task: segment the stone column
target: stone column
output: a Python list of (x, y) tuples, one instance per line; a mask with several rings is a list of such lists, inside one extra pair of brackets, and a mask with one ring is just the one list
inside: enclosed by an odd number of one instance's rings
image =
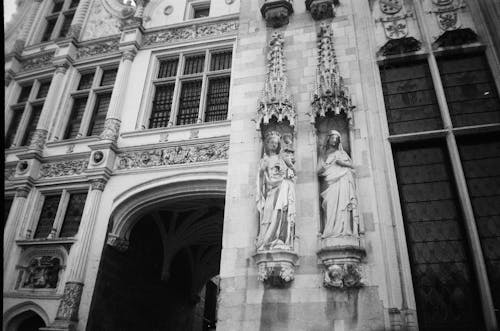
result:
[(56, 111), (58, 95), (62, 87), (63, 80), (69, 64), (65, 63), (56, 65), (56, 69), (53, 76), (51, 83), (36, 129), (30, 142), (29, 149), (38, 151), (42, 150), (46, 142), (50, 125), (51, 116), (54, 111)]
[(72, 21), (68, 35), (68, 36), (73, 38), (76, 40), (78, 40), (82, 29), (85, 18), (90, 6), (91, 0), (81, 0), (79, 3), (75, 13), (75, 15)]
[(5, 271), (9, 259), (12, 247), (13, 247), (19, 222), (22, 218), (22, 214), (24, 210), (28, 194), (30, 193), (31, 187), (26, 185), (18, 188), (14, 199), (11, 208), (9, 215), (6, 221), (4, 235), (4, 242), (3, 246), (4, 252), (4, 258), (3, 265)]
[(117, 140), (119, 132), (121, 120), (121, 113), (123, 106), (124, 98), (131, 68), (131, 66), (136, 54), (136, 50), (127, 50), (122, 53), (122, 60), (118, 70), (116, 80), (113, 89), (110, 104), (108, 110), (104, 129), (101, 135), (101, 139), (115, 141)]
[(34, 0), (30, 8), (30, 11), (19, 35), (17, 40), (15, 41), (14, 46), (12, 52), (14, 53), (21, 54), (27, 40), (31, 28), (34, 22), (36, 15), (43, 0)]
[(66, 282), (63, 296), (60, 303), (54, 323), (44, 330), (69, 330), (73, 328), (75, 323), (78, 319), (78, 313), (83, 287), (88, 255), (97, 215), (102, 194), (106, 184), (106, 179), (94, 179), (91, 183), (91, 190), (87, 198), (78, 234), (78, 240), (72, 249), (68, 263)]

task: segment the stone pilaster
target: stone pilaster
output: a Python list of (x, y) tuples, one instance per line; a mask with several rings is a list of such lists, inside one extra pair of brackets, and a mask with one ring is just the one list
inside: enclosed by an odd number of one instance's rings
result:
[(106, 184), (107, 180), (103, 178), (96, 178), (91, 181), (91, 190), (87, 198), (81, 221), (80, 228), (77, 236), (78, 240), (72, 248), (68, 263), (65, 288), (54, 323), (44, 330), (73, 330), (78, 319), (78, 313), (83, 287), (88, 255), (95, 226), (95, 222), (99, 208), (101, 197)]
[(122, 52), (122, 60), (119, 67), (111, 98), (104, 129), (100, 137), (104, 140), (110, 140), (115, 142), (118, 138), (121, 120), (121, 112), (123, 107), (123, 103), (132, 63), (136, 53), (136, 49), (129, 49)]
[(79, 3), (75, 13), (75, 15), (71, 24), (68, 36), (77, 40), (79, 39), (86, 15), (90, 7), (91, 0), (81, 0)]
[(3, 246), (4, 250), (4, 271), (6, 268), (11, 251), (12, 247), (13, 247), (19, 222), (22, 218), (22, 214), (26, 203), (27, 198), (32, 186), (26, 185), (17, 188), (15, 197), (13, 201), (9, 215), (6, 221), (4, 235), (4, 242)]
[(28, 16), (22, 27), (22, 29), (19, 35), (17, 40), (15, 41), (12, 53), (20, 55), (23, 50), (29, 35), (29, 33), (34, 22), (36, 15), (43, 0), (34, 0), (32, 6), (30, 7), (30, 11)]
[(50, 125), (51, 116), (56, 109), (58, 100), (57, 96), (62, 88), (62, 86), (65, 74), (69, 65), (66, 63), (56, 65), (56, 69), (54, 73), (48, 93), (35, 131), (29, 146), (30, 151), (31, 150), (41, 151), (46, 142)]

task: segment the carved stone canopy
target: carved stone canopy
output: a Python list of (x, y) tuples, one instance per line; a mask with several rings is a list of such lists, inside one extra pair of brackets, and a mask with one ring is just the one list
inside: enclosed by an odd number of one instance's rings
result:
[(315, 89), (312, 94), (312, 105), (311, 122), (314, 123), (317, 117), (324, 117), (329, 111), (338, 115), (344, 113), (347, 115), (348, 120), (352, 120), (352, 110), (354, 107), (352, 104), (348, 89), (344, 84), (343, 78), (340, 74), (336, 58), (333, 41), (333, 33), (330, 25), (322, 22), (318, 35), (318, 60)]
[(276, 28), (289, 24), (289, 16), (293, 13), (293, 9), (292, 0), (265, 0), (261, 6), (261, 10), (262, 16), (266, 19), (267, 26), (271, 27)]
[(266, 124), (274, 117), (280, 122), (286, 119), (290, 122), (290, 126), (294, 126), (295, 122), (296, 112), (292, 98), (288, 95), (288, 83), (286, 73), (285, 59), (283, 50), (284, 46), (284, 38), (282, 34), (275, 32), (271, 37), (269, 45), (267, 72), (265, 84), (261, 97), (259, 100), (257, 124), (257, 129), (259, 129), (261, 123)]
[(335, 7), (339, 5), (339, 0), (305, 0), (306, 9), (310, 11), (312, 16), (314, 20), (321, 20), (329, 18), (335, 18)]

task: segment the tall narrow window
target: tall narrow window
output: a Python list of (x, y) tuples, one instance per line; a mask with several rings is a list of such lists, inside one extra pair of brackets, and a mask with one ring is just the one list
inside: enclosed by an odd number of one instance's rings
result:
[(177, 124), (180, 125), (189, 124), (193, 124), (197, 122), (199, 112), (199, 108), (201, 92), (202, 81), (190, 81), (182, 84), (180, 100), (179, 105), (179, 110), (177, 118)]
[(209, 81), (207, 99), (207, 105), (205, 113), (205, 121), (208, 122), (224, 120), (228, 117), (227, 116), (229, 95), (230, 77), (223, 77), (221, 78), (214, 78)]
[(4, 200), (4, 208), (3, 229), (5, 229), (5, 227), (10, 211), (13, 201), (14, 198), (12, 197), (5, 197)]
[(61, 228), (59, 237), (72, 237), (76, 235), (78, 231), (80, 223), (84, 208), (87, 195), (86, 193), (75, 193), (70, 195), (70, 197), (63, 222)]
[(48, 14), (45, 18), (45, 25), (41, 39), (42, 43), (43, 42), (55, 39), (67, 37), (70, 30), (70, 27), (78, 5), (79, 1), (77, 0), (53, 0), (52, 7)]
[(103, 132), (106, 117), (110, 102), (114, 83), (116, 79), (117, 72), (117, 68), (104, 68), (98, 67), (91, 71), (82, 72), (76, 90), (72, 94), (72, 107), (66, 128), (62, 139), (72, 139), (87, 136), (93, 136), (98, 135)]
[(61, 195), (52, 195), (48, 196), (45, 196), (45, 198), (41, 213), (34, 236), (35, 239), (42, 238), (47, 238), (52, 231), (53, 227), (54, 220), (55, 220), (60, 200)]
[(9, 106), (12, 111), (12, 116), (7, 131), (5, 143), (5, 147), (25, 146), (29, 144), (34, 133), (41, 115), (41, 112), (51, 84), (50, 80), (36, 80), (29, 84), (22, 86), (16, 104)]

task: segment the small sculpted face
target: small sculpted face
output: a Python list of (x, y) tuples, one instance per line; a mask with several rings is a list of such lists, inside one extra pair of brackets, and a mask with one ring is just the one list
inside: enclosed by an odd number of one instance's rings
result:
[(275, 137), (271, 137), (267, 140), (266, 147), (268, 152), (272, 152), (277, 153), (279, 145), (279, 138)]
[(333, 134), (328, 137), (328, 146), (337, 147), (339, 147), (338, 146), (340, 142), (340, 136), (336, 134)]

